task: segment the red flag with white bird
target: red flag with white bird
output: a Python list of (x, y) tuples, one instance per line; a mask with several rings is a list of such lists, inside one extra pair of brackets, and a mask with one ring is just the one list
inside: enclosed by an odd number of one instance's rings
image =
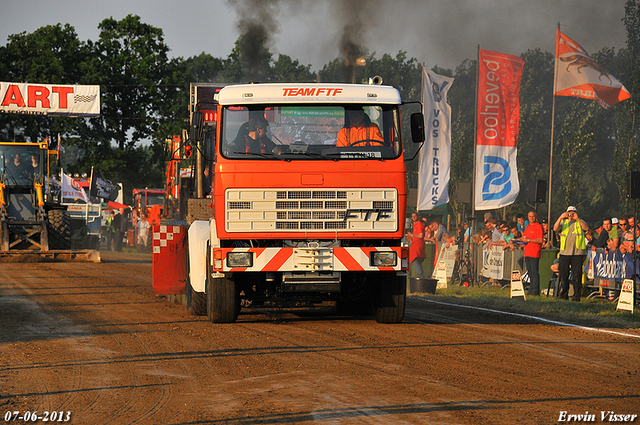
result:
[(595, 62), (579, 44), (561, 32), (558, 27), (556, 42), (556, 68), (557, 78), (555, 95), (562, 96), (571, 96), (597, 100), (603, 108), (608, 109), (613, 105), (630, 97), (629, 91), (613, 76), (603, 67)]

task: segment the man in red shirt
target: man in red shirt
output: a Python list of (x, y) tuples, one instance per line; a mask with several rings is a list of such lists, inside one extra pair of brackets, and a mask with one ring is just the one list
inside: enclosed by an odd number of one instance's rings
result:
[(525, 229), (522, 237), (518, 239), (525, 243), (524, 250), (524, 258), (527, 271), (530, 278), (530, 285), (528, 295), (540, 295), (539, 261), (541, 256), (541, 252), (543, 240), (543, 231), (542, 227), (537, 221), (537, 215), (535, 211), (530, 211), (528, 214), (529, 225)]
[(407, 239), (410, 240), (410, 244), (409, 259), (411, 264), (416, 272), (418, 278), (424, 278), (424, 273), (422, 263), (426, 257), (424, 237), (424, 226), (418, 214), (414, 212), (412, 215), (412, 221), (413, 223), (412, 232), (408, 232)]

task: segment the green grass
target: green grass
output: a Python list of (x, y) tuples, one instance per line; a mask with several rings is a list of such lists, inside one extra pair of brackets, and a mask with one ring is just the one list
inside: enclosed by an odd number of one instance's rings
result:
[(617, 302), (614, 303), (603, 298), (588, 299), (584, 296), (580, 302), (560, 300), (551, 296), (527, 296), (526, 301), (521, 298), (510, 299), (509, 288), (493, 287), (489, 286), (466, 288), (450, 284), (448, 289), (437, 289), (436, 294), (411, 294), (431, 298), (440, 301), (499, 310), (535, 316), (569, 323), (577, 325), (608, 328), (635, 329), (640, 328), (640, 308), (636, 305), (634, 314), (627, 311), (616, 311)]

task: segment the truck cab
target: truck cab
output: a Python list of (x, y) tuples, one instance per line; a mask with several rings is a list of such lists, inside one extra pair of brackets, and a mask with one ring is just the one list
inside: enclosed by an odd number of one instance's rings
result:
[(187, 298), (194, 305), (205, 305), (210, 319), (215, 322), (234, 322), (241, 307), (311, 307), (332, 302), (341, 311), (371, 311), (379, 322), (394, 323), (403, 321), (408, 254), (402, 246), (407, 195), (406, 172), (402, 151), (399, 92), (392, 87), (379, 85), (295, 84), (258, 84), (226, 86), (217, 94), (217, 131), (215, 155), (205, 166), (211, 170), (212, 217), (209, 222), (195, 221), (189, 231), (189, 254), (191, 270)]

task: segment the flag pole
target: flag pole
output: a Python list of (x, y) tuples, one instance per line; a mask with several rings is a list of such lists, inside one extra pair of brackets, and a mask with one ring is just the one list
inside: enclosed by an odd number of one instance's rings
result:
[[(419, 214), (419, 206), (421, 198), (422, 187), (421, 186), (420, 176), (422, 161), (421, 162), (422, 155), (422, 151), (420, 151), (420, 156), (418, 160), (417, 181), (416, 201), (415, 212)], [(425, 64), (426, 63), (422, 62), (421, 77), (421, 86), (420, 84), (421, 92), (420, 96), (421, 102), (420, 101), (421, 112), (424, 118), (425, 111), (424, 102), (425, 97), (424, 96), (425, 70)]]
[(472, 270), (473, 282), (479, 283), (478, 268), (476, 264), (476, 252), (477, 244), (473, 243), (472, 239), (476, 231), (475, 217), (476, 217), (475, 201), (476, 183), (476, 161), (477, 139), (478, 117), (478, 105), (479, 83), (480, 51), (480, 46), (478, 43), (477, 48), (476, 79), (475, 96), (475, 114), (474, 125), (473, 148), (472, 184), (471, 185), (471, 216), (472, 218), (470, 228), (472, 229), (470, 233), (469, 243), (471, 248)]
[(91, 201), (91, 188), (93, 184), (94, 170), (94, 166), (91, 167), (91, 172), (89, 182), (89, 192), (88, 196), (90, 201)]
[[(471, 217), (474, 218), (476, 213), (475, 206), (476, 201), (475, 196), (476, 186), (475, 188), (476, 180), (476, 161), (477, 139), (478, 104), (479, 80), (480, 50), (480, 46), (478, 43), (477, 48), (477, 57), (476, 76), (475, 99), (475, 110), (473, 146), (473, 163), (472, 170), (471, 205)], [(472, 236), (475, 232), (472, 230)]]
[(548, 226), (547, 235), (548, 241), (553, 247), (551, 217), (552, 184), (553, 162), (554, 138), (555, 110), (555, 105), (558, 73), (557, 66), (557, 55), (558, 35), (560, 28), (560, 22), (558, 22), (557, 30), (555, 54), (554, 57), (554, 79), (552, 99), (551, 135), (550, 140), (550, 158), (548, 189), (548, 203), (547, 220)]

